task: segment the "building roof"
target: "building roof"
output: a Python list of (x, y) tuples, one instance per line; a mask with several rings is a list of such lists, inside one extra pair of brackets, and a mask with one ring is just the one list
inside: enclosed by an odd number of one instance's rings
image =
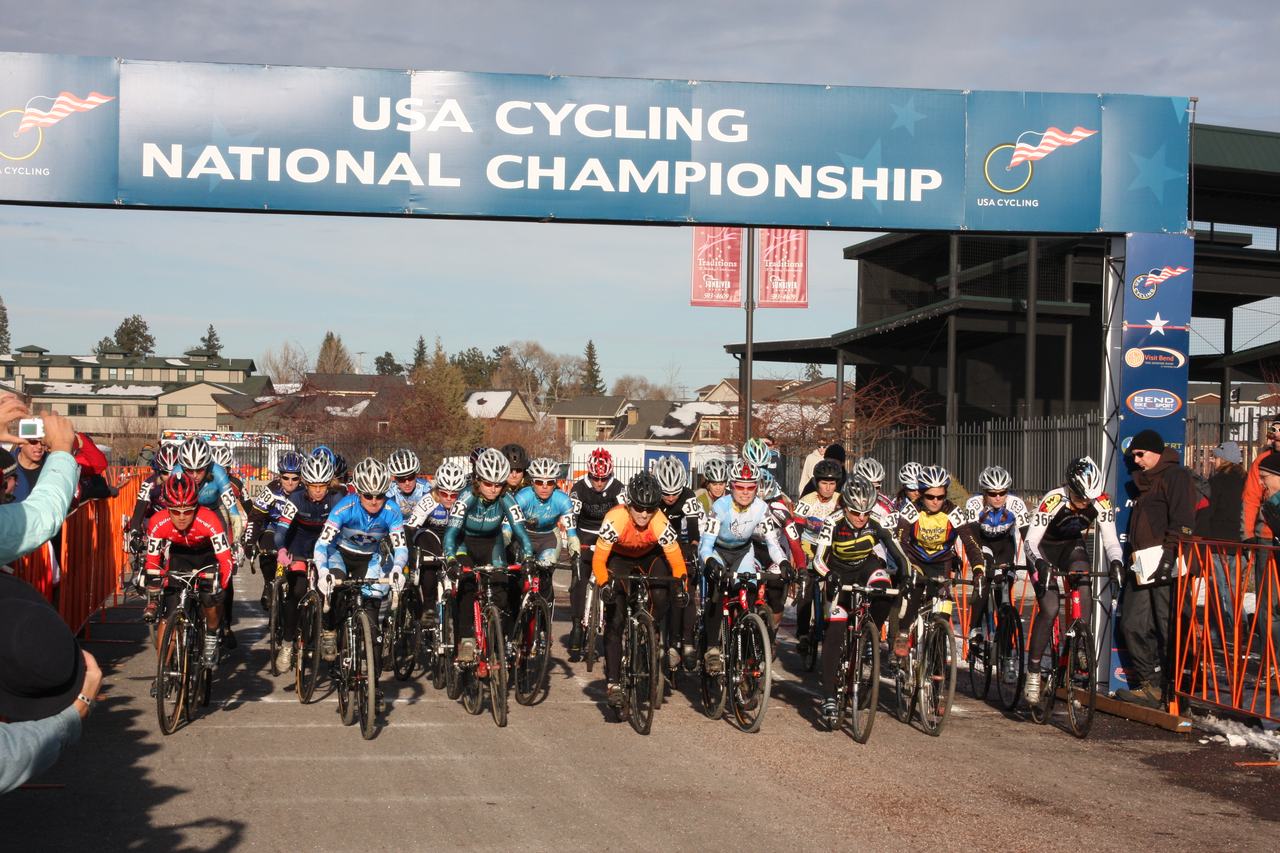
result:
[(636, 411), (636, 423), (630, 423), (630, 411), (627, 412), (627, 418), (622, 427), (612, 438), (616, 439), (627, 440), (629, 439), (642, 440), (651, 439), (650, 427), (662, 426), (666, 418), (667, 413), (672, 410), (674, 404), (670, 401), (660, 400), (628, 400), (628, 408)]
[(585, 396), (572, 399), (559, 401), (553, 405), (549, 413), (552, 417), (571, 418), (614, 418), (620, 416), (627, 402), (625, 396)]
[(301, 389), (305, 392), (363, 393), (372, 396), (386, 389), (403, 388), (407, 383), (405, 376), (388, 376), (376, 374), (353, 374), (307, 373)]
[(697, 435), (699, 423), (705, 417), (735, 417), (738, 408), (734, 405), (702, 401), (694, 401), (677, 404), (667, 412), (661, 424), (649, 426), (647, 438), (674, 441), (690, 441)]
[[(464, 404), (470, 417), (481, 419), (492, 419), (499, 418), (516, 402), (523, 403), (523, 397), (520, 392), (513, 389), (487, 389), (485, 390), (469, 390), (466, 394)], [(525, 409), (529, 408), (525, 403)]]
[(1195, 124), (1193, 138), (1193, 162), (1196, 167), (1209, 167), (1280, 175), (1280, 133), (1268, 131), (1200, 124)]
[(118, 347), (104, 348), (104, 354), (108, 353), (121, 356), (104, 362), (97, 354), (78, 355), (60, 354), (48, 354), (48, 350), (35, 345), (28, 345), (14, 350), (16, 354), (39, 355), (38, 363), (47, 366), (70, 366), (74, 367), (97, 366), (170, 369), (174, 368), (206, 370), (213, 369), (254, 372), (257, 367), (252, 359), (215, 356), (206, 361), (193, 363), (186, 359), (166, 356), (132, 354)]

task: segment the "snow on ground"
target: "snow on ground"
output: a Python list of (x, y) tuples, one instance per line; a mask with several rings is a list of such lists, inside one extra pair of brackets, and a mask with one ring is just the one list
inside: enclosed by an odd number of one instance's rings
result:
[(1214, 742), (1224, 742), (1233, 747), (1251, 747), (1267, 754), (1276, 760), (1280, 760), (1280, 724), (1263, 721), (1261, 726), (1251, 726), (1235, 720), (1222, 719), (1209, 714), (1204, 716), (1193, 715), (1193, 723), (1196, 728), (1211, 733), (1210, 737), (1201, 739), (1201, 743)]

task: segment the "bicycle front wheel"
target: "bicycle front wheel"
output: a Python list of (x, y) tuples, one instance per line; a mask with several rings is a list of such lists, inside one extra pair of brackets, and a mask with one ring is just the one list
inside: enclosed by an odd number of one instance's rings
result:
[(1015, 710), (1021, 696), (1025, 679), (1025, 667), (1023, 651), (1023, 633), (1020, 615), (1016, 609), (1007, 604), (1000, 607), (998, 613), (998, 624), (994, 649), (994, 673), (1000, 705), (1007, 711)]
[(752, 733), (759, 731), (766, 711), (771, 688), (771, 651), (768, 629), (757, 613), (745, 613), (734, 627), (730, 640), (727, 665), (729, 695), (736, 722), (742, 731)]
[[(700, 692), (701, 704), (704, 715), (711, 719), (718, 719), (724, 714), (727, 694), (723, 665), (720, 673), (710, 674), (706, 671), (705, 658), (708, 642), (704, 631), (699, 630), (699, 638), (698, 657), (700, 669)], [(715, 643), (722, 651), (722, 656), (727, 647), (727, 638), (725, 634), (725, 624), (722, 619)]]
[(955, 641), (950, 622), (942, 616), (934, 616), (928, 627), (921, 651), (921, 671), (918, 703), (922, 725), (927, 734), (939, 736), (950, 713), (954, 696), (957, 668)]
[(485, 626), (487, 647), (488, 679), (491, 714), (496, 725), (501, 728), (507, 726), (509, 705), (507, 685), (506, 645), (502, 627), (501, 614), (496, 606), (490, 604), (485, 610), (486, 622)]
[(869, 739), (877, 709), (880, 674), (879, 638), (872, 622), (864, 621), (852, 644), (849, 661), (845, 672), (846, 680), (843, 702), (844, 707), (840, 709), (841, 719), (848, 720), (853, 738), (857, 743), (866, 743)]
[(281, 672), (277, 664), (277, 660), (282, 643), (283, 597), (283, 582), (279, 576), (272, 579), (270, 587), (270, 603), (268, 628), (269, 650), (269, 667), (272, 676), (279, 676)]
[(299, 633), (295, 643), (295, 689), (300, 703), (309, 704), (312, 700), (317, 682), (320, 663), (319, 641), (321, 629), (321, 606), (318, 594), (314, 591), (308, 591), (298, 604), (298, 617)]
[(185, 619), (180, 613), (174, 612), (162, 624), (155, 687), (156, 705), (160, 729), (164, 735), (172, 734), (177, 728), (184, 709), (186, 698), (188, 656), (187, 651), (187, 628)]
[(628, 672), (624, 673), (628, 695), (628, 717), (631, 727), (639, 734), (646, 735), (650, 732), (653, 718), (657, 705), (662, 676), (658, 668), (659, 657), (653, 620), (648, 611), (640, 610), (632, 615), (629, 635)]
[(354, 677), (358, 649), (356, 645), (355, 630), (349, 618), (342, 626), (338, 633), (338, 654), (334, 670), (337, 687), (338, 711), (343, 725), (350, 726), (356, 722), (358, 697), (355, 690)]
[(410, 679), (417, 665), (418, 655), (417, 645), (420, 641), (419, 623), (416, 612), (419, 608), (415, 606), (416, 598), (416, 587), (408, 587), (402, 595), (398, 608), (394, 611), (390, 626), (392, 670), (398, 680), (405, 681)]
[(993, 676), (992, 669), (994, 657), (994, 636), (989, 626), (983, 626), (983, 642), (969, 641), (967, 657), (968, 677), (972, 695), (979, 700), (985, 700), (989, 692)]
[(361, 608), (356, 617), (356, 642), (354, 653), (355, 694), (362, 737), (367, 740), (372, 739), (376, 731), (377, 693), (377, 682), (379, 671), (375, 658), (376, 634), (368, 611)]
[(541, 596), (533, 596), (517, 617), (515, 630), (516, 656), (514, 666), (514, 689), (516, 701), (523, 705), (533, 705), (545, 698), (548, 691), (547, 676), (550, 657), (551, 627), (551, 607)]
[(1068, 719), (1072, 733), (1079, 738), (1086, 738), (1091, 727), (1095, 710), (1097, 685), (1095, 671), (1095, 655), (1093, 639), (1089, 627), (1081, 620), (1074, 627), (1070, 643), (1066, 678)]

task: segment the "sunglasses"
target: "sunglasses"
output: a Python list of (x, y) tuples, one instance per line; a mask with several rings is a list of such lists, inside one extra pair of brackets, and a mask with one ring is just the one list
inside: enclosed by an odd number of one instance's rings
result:
[(533, 480), (533, 485), (538, 486), (556, 486), (556, 480), (538, 479)]
[(631, 510), (637, 514), (650, 515), (654, 514), (656, 510), (655, 508), (644, 508), (633, 506), (632, 505)]
[(1132, 455), (1135, 459), (1144, 457), (1150, 453), (1149, 451), (1139, 450), (1132, 451)]
[(606, 477), (602, 477), (593, 475), (589, 475), (589, 479), (593, 482), (605, 482), (610, 478)]
[(385, 501), (388, 497), (383, 493), (360, 493), (360, 496), (365, 499), (371, 501), (375, 501), (380, 500)]
[(196, 512), (196, 508), (192, 507), (174, 508), (172, 507), (168, 510), (171, 516), (184, 517), (192, 515)]
[(870, 515), (870, 511), (863, 512), (850, 509), (846, 509), (844, 513), (851, 518), (864, 518)]
[(456, 491), (436, 490), (436, 494), (441, 498), (446, 499), (456, 499), (459, 497), (460, 493)]
[(281, 475), (279, 479), (283, 482), (296, 482), (300, 480), (300, 477), (296, 475)]
[(944, 500), (946, 496), (945, 493), (939, 494), (924, 493), (922, 496), (924, 500)]
[(735, 491), (747, 492), (756, 490), (758, 486), (754, 483), (734, 483), (732, 487)]
[(396, 482), (400, 483), (416, 481), (417, 477), (416, 475), (410, 475), (408, 476), (397, 476), (394, 478)]
[(1007, 489), (1002, 491), (989, 491), (985, 493), (987, 497), (995, 498), (1007, 496)]
[(487, 480), (481, 479), (479, 482), (480, 485), (484, 487), (496, 488), (500, 488), (506, 484), (502, 483), (494, 482)]

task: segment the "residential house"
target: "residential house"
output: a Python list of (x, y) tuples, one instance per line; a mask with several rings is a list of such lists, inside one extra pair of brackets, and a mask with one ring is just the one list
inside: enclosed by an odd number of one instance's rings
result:
[(558, 433), (566, 444), (581, 441), (597, 441), (611, 438), (626, 425), (628, 408), (635, 408), (624, 396), (586, 396), (555, 402), (548, 414), (555, 419)]
[(472, 418), (523, 423), (533, 423), (538, 419), (520, 391), (508, 389), (492, 389), (490, 390), (473, 390), (466, 392), (465, 405), (468, 413)]

